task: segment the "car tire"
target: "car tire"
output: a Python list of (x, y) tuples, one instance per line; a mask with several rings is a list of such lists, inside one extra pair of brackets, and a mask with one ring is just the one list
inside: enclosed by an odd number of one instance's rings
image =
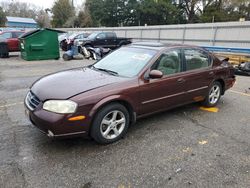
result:
[(213, 107), (217, 105), (221, 97), (222, 91), (222, 87), (220, 82), (217, 81), (213, 82), (213, 83), (209, 89), (208, 93), (204, 101), (203, 100), (203, 105), (207, 107)]
[(119, 47), (121, 47), (125, 45), (127, 45), (123, 42), (119, 44)]
[(96, 115), (92, 124), (91, 129), (91, 136), (97, 143), (102, 144), (109, 144), (117, 141), (123, 137), (126, 133), (129, 126), (129, 113), (127, 109), (122, 105), (118, 103), (112, 103), (102, 108)]

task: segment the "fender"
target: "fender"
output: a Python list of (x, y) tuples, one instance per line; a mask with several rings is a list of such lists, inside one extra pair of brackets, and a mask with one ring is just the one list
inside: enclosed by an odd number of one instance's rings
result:
[(101, 100), (96, 104), (95, 105), (91, 110), (89, 114), (90, 117), (93, 117), (98, 110), (99, 109), (103, 106), (114, 101), (123, 101), (128, 103), (133, 109), (133, 111), (136, 111), (136, 107), (133, 105), (131, 104), (135, 104), (132, 99), (131, 100), (128, 96), (120, 95), (111, 95), (113, 96), (109, 96)]

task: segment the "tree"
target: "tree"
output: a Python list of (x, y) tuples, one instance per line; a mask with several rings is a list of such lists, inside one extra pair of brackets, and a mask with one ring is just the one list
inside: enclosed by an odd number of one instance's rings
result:
[(85, 6), (87, 10), (88, 8), (92, 21), (92, 26), (101, 26), (102, 24), (102, 18), (105, 13), (103, 9), (104, 4), (104, 0), (86, 0), (85, 2)]
[[(188, 23), (192, 23), (199, 22), (199, 18), (198, 14), (201, 10), (200, 5), (201, 7), (201, 0), (183, 0), (182, 5), (183, 8), (185, 12), (188, 22)], [(202, 0), (203, 3), (207, 2), (203, 0)], [(204, 7), (204, 4), (203, 5)]]
[(247, 0), (214, 0), (214, 1), (204, 8), (202, 15), (200, 16), (201, 20), (201, 22), (213, 22), (211, 21), (217, 22), (236, 21), (237, 21), (241, 18), (243, 18), (250, 19), (250, 2)]
[(0, 26), (5, 26), (6, 21), (6, 17), (5, 13), (2, 8), (1, 6), (0, 8)]
[(181, 16), (181, 12), (179, 15), (180, 10), (177, 6), (173, 4), (171, 0), (156, 0), (158, 1), (152, 0), (142, 0), (141, 3), (139, 11), (139, 19), (141, 24), (144, 25), (144, 24), (151, 25), (162, 25), (169, 24), (182, 23), (184, 20), (184, 16)]
[(102, 26), (100, 25), (109, 26), (129, 26), (142, 25), (146, 24), (151, 25), (167, 24), (176, 23), (185, 23), (185, 17), (184, 13), (179, 6), (172, 3), (172, 0), (111, 0), (87, 0), (85, 5), (88, 9), (94, 26)]
[(140, 25), (140, 21), (139, 19), (140, 13), (139, 9), (140, 5), (140, 2), (137, 0), (129, 0), (126, 2), (126, 6), (124, 8), (123, 21), (123, 25), (128, 26), (133, 26)]
[(46, 10), (44, 11), (45, 10), (41, 10), (38, 12), (38, 16), (36, 18), (37, 24), (38, 22), (39, 27), (44, 28), (50, 28), (51, 26), (50, 19), (48, 14)]
[(38, 9), (35, 5), (23, 2), (13, 1), (11, 3), (1, 4), (5, 7), (4, 8), (6, 15), (16, 17), (20, 17), (31, 18), (35, 19), (37, 15)]
[(91, 27), (93, 25), (92, 21), (91, 16), (88, 9), (86, 7), (84, 11), (79, 11), (78, 15), (78, 19), (79, 27)]
[(55, 27), (63, 27), (65, 24), (66, 22), (66, 27), (71, 27), (75, 25), (71, 24), (74, 16), (75, 16), (75, 12), (74, 8), (70, 2), (69, 0), (56, 0), (52, 8), (52, 14), (53, 12), (52, 21), (52, 26)]

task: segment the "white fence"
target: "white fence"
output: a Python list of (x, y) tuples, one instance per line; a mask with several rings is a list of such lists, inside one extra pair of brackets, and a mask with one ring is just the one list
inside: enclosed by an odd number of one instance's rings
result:
[(250, 48), (250, 21), (243, 22), (229, 22), (215, 23), (193, 24), (174, 25), (154, 26), (128, 27), (114, 27), (92, 28), (63, 28), (59, 29), (69, 32), (83, 32), (106, 31), (112, 31), (116, 32), (117, 36), (121, 37), (125, 37), (132, 38), (136, 41), (138, 40), (151, 41), (157, 41), (167, 43), (176, 43), (196, 45), (215, 46), (233, 47), (246, 48)]

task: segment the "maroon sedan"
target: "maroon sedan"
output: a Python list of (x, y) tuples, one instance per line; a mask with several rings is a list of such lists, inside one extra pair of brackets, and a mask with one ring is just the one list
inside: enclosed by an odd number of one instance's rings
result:
[(73, 69), (60, 72), (43, 77), (33, 84), (25, 99), (25, 104), (29, 118), (33, 124), (50, 137), (55, 137), (90, 136), (99, 143), (104, 144), (110, 143), (119, 140), (127, 131), (129, 125), (135, 123), (136, 119), (158, 112), (190, 103), (197, 102), (201, 102), (205, 105), (211, 107), (216, 105), (225, 91), (234, 85), (235, 81), (234, 70), (227, 62), (221, 62), (217, 57), (201, 48), (189, 46), (175, 45), (165, 45), (157, 43), (137, 43), (129, 46), (120, 48), (91, 66)]

